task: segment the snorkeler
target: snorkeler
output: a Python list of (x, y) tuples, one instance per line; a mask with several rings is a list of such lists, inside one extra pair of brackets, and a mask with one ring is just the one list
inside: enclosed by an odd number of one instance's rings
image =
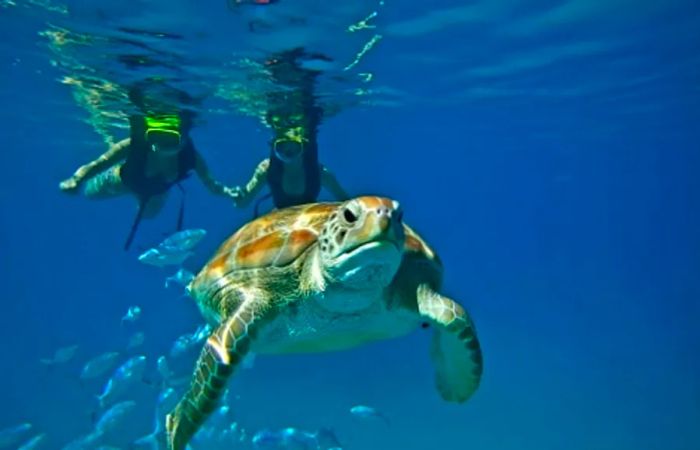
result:
[(255, 208), (256, 217), (259, 202), (270, 196), (276, 208), (280, 208), (317, 201), (322, 187), (327, 189), (337, 200), (346, 200), (348, 196), (331, 171), (319, 162), (317, 137), (318, 129), (322, 116), (322, 109), (317, 105), (313, 94), (316, 72), (301, 68), (297, 62), (302, 50), (296, 50), (268, 60), (267, 64), (275, 81), (293, 87), (269, 95), (270, 107), (264, 122), (273, 130), (273, 135), (269, 143), (270, 151), (269, 157), (259, 163), (248, 183), (244, 186), (231, 188), (235, 206), (246, 207), (267, 183), (270, 195), (260, 198)]
[[(84, 193), (86, 197), (93, 199), (111, 198), (129, 193), (135, 195), (139, 202), (139, 209), (130, 234), (125, 245), (127, 250), (142, 217), (150, 218), (156, 216), (162, 208), (170, 188), (187, 178), (193, 170), (212, 194), (235, 198), (231, 189), (226, 187), (212, 177), (203, 158), (197, 151), (188, 133), (190, 126), (189, 116), (184, 114), (164, 114), (162, 115), (135, 115), (130, 117), (130, 137), (115, 144), (105, 153), (96, 159), (82, 166), (69, 178), (60, 183), (60, 189), (65, 192), (77, 192), (80, 186), (84, 184)], [(182, 205), (177, 228), (182, 226)]]

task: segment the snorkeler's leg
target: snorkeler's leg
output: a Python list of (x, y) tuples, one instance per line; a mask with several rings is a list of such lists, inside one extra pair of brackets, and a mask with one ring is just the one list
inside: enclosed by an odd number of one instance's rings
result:
[(79, 187), (83, 184), (84, 181), (89, 180), (103, 171), (107, 170), (117, 164), (119, 160), (125, 159), (128, 155), (130, 147), (130, 139), (127, 138), (111, 146), (109, 150), (94, 160), (82, 166), (70, 177), (62, 181), (59, 186), (62, 191), (69, 193), (77, 192)]
[(100, 199), (111, 198), (123, 195), (129, 192), (128, 188), (123, 183), (120, 174), (120, 165), (117, 165), (110, 168), (89, 179), (85, 184), (84, 193), (86, 197), (93, 199)]

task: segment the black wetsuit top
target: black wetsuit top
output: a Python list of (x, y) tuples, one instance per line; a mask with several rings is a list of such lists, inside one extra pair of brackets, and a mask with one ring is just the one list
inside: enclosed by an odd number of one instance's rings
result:
[(309, 136), (309, 140), (305, 143), (304, 147), (302, 165), (304, 189), (301, 193), (296, 195), (285, 192), (283, 184), (283, 179), (285, 175), (285, 163), (278, 158), (272, 150), (269, 160), (269, 166), (267, 176), (267, 180), (275, 208), (282, 208), (295, 205), (316, 202), (321, 189), (320, 168), (318, 158), (318, 153), (315, 132), (313, 136)]
[(126, 186), (140, 197), (142, 201), (146, 200), (150, 197), (167, 192), (175, 184), (189, 176), (189, 172), (196, 167), (196, 152), (191, 139), (187, 136), (183, 147), (178, 155), (178, 173), (175, 181), (169, 181), (161, 176), (146, 176), (146, 167), (148, 155), (151, 150), (144, 137), (144, 126), (137, 123), (138, 119), (132, 120), (130, 149), (128, 157), (121, 167), (120, 174), (122, 181)]

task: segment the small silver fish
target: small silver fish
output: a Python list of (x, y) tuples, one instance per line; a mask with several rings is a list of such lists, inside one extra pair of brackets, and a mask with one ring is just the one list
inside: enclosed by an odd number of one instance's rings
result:
[(127, 401), (123, 401), (114, 405), (105, 412), (100, 418), (95, 427), (95, 433), (104, 434), (111, 430), (127, 415), (135, 408), (136, 404), (134, 401), (129, 400)]
[(198, 447), (205, 448), (209, 448), (215, 446), (215, 443), (218, 432), (218, 429), (207, 422), (204, 426), (201, 427), (193, 438), (193, 442), (195, 442)]
[(227, 434), (224, 432), (227, 425), (231, 420), (229, 416), (230, 408), (226, 405), (222, 405), (215, 410), (207, 421), (206, 426), (200, 429), (194, 439), (199, 443), (198, 447), (206, 448), (217, 447), (227, 438)]
[(127, 346), (127, 350), (128, 348), (130, 350), (140, 346), (144, 343), (145, 339), (145, 334), (142, 332), (137, 332), (130, 336)]
[(206, 235), (206, 230), (202, 229), (190, 229), (177, 232), (171, 235), (158, 245), (159, 250), (167, 252), (184, 252), (192, 250)]
[(227, 405), (222, 405), (215, 411), (213, 416), (214, 418), (213, 420), (217, 420), (215, 418), (218, 417), (226, 417), (230, 411), (230, 407)]
[(177, 393), (173, 388), (169, 387), (161, 391), (157, 399), (156, 406), (157, 410), (164, 413), (174, 409), (179, 400)]
[(158, 450), (162, 449), (167, 448), (166, 435), (162, 426), (163, 425), (157, 425), (157, 428), (151, 433), (147, 435), (141, 437), (137, 439), (132, 443), (130, 448), (146, 448), (154, 450)]
[(185, 353), (191, 348), (208, 338), (211, 333), (212, 329), (210, 325), (206, 324), (200, 326), (191, 334), (186, 334), (177, 338), (170, 350), (170, 357), (173, 358)]
[(174, 374), (170, 368), (165, 356), (160, 356), (157, 361), (157, 368), (158, 372), (163, 380), (165, 382), (171, 378), (172, 378)]
[(127, 313), (123, 316), (121, 320), (122, 324), (126, 322), (128, 322), (132, 323), (139, 319), (141, 315), (142, 311), (140, 307), (138, 306), (130, 306), (128, 309)]
[(40, 363), (48, 365), (63, 364), (69, 361), (73, 358), (77, 351), (78, 347), (77, 345), (72, 345), (57, 349), (54, 353), (53, 358), (41, 358)]
[(107, 352), (92, 359), (85, 364), (81, 372), (80, 377), (81, 380), (85, 380), (95, 378), (113, 369), (119, 356), (119, 352)]
[(185, 230), (175, 233), (166, 239), (157, 246), (148, 250), (140, 255), (138, 258), (143, 263), (161, 267), (172, 265), (181, 265), (188, 258), (194, 254), (192, 250), (201, 240), (206, 235), (206, 231), (202, 229), (192, 229), (190, 230)]
[(181, 265), (190, 257), (195, 253), (191, 251), (177, 252), (164, 252), (154, 248), (155, 249), (150, 249), (140, 255), (137, 259), (142, 263), (159, 267), (163, 267), (172, 265), (177, 266)]
[(169, 365), (165, 356), (159, 356), (157, 363), (157, 369), (161, 378), (162, 386), (175, 387), (183, 385), (187, 383), (191, 380), (191, 376), (188, 374), (184, 376), (179, 378), (175, 378), (175, 373), (170, 369)]
[(356, 405), (351, 408), (350, 411), (354, 416), (364, 419), (379, 419), (383, 421), (388, 425), (390, 425), (389, 419), (383, 414), (376, 409), (372, 407), (363, 405)]
[(199, 326), (196, 331), (192, 334), (192, 338), (195, 343), (199, 343), (203, 341), (208, 338), (211, 334), (213, 328), (208, 324), (204, 324), (206, 325)]
[(8, 447), (17, 443), (28, 431), (32, 429), (32, 424), (24, 422), (18, 425), (0, 430), (0, 449)]
[(30, 439), (16, 450), (35, 450), (41, 446), (46, 437), (46, 432), (41, 434), (37, 435)]
[(225, 428), (221, 434), (221, 440), (228, 443), (233, 444), (237, 442), (241, 442), (245, 441), (247, 437), (246, 430), (241, 427), (238, 423), (234, 421), (230, 424), (228, 428)]
[(104, 433), (94, 431), (89, 434), (81, 436), (77, 438), (70, 442), (61, 449), (63, 450), (80, 450), (93, 449), (98, 443), (100, 439), (102, 439)]
[(173, 358), (177, 357), (185, 353), (190, 348), (196, 343), (192, 339), (190, 335), (183, 335), (177, 338), (173, 344), (170, 350), (170, 357)]
[(142, 355), (131, 358), (119, 367), (108, 381), (105, 386), (102, 393), (97, 397), (100, 408), (104, 408), (109, 401), (125, 392), (130, 385), (134, 382), (142, 379), (146, 364), (146, 357)]
[(173, 388), (167, 388), (159, 394), (155, 407), (154, 428), (152, 432), (134, 441), (132, 445), (138, 448), (146, 447), (156, 450), (166, 447), (168, 445), (164, 441), (165, 437), (163, 420), (167, 412), (173, 409), (179, 400)]
[(268, 430), (261, 430), (254, 435), (251, 441), (255, 448), (259, 448), (263, 449), (268, 448), (274, 449), (281, 448), (291, 448), (303, 450), (315, 450), (319, 447), (314, 433), (309, 432), (290, 427), (278, 431)]
[(191, 272), (181, 267), (176, 273), (171, 276), (167, 277), (165, 281), (165, 289), (169, 288), (171, 284), (176, 284), (185, 287), (195, 278), (195, 275)]

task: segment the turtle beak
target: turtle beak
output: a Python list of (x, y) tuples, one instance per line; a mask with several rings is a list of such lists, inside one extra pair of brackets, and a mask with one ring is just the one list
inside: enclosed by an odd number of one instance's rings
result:
[(377, 211), (378, 219), (380, 223), (380, 227), (384, 229), (384, 236), (386, 240), (393, 242), (400, 248), (403, 244), (405, 237), (402, 221), (403, 213), (398, 202), (393, 202), (396, 206), (393, 208), (388, 208), (382, 211)]
[(368, 216), (363, 227), (365, 235), (372, 235), (376, 236), (377, 240), (384, 240), (394, 243), (398, 248), (402, 248), (405, 238), (402, 221), (403, 217), (403, 212), (399, 203), (395, 200), (383, 199), (375, 199), (375, 202), (368, 202), (367, 209)]

